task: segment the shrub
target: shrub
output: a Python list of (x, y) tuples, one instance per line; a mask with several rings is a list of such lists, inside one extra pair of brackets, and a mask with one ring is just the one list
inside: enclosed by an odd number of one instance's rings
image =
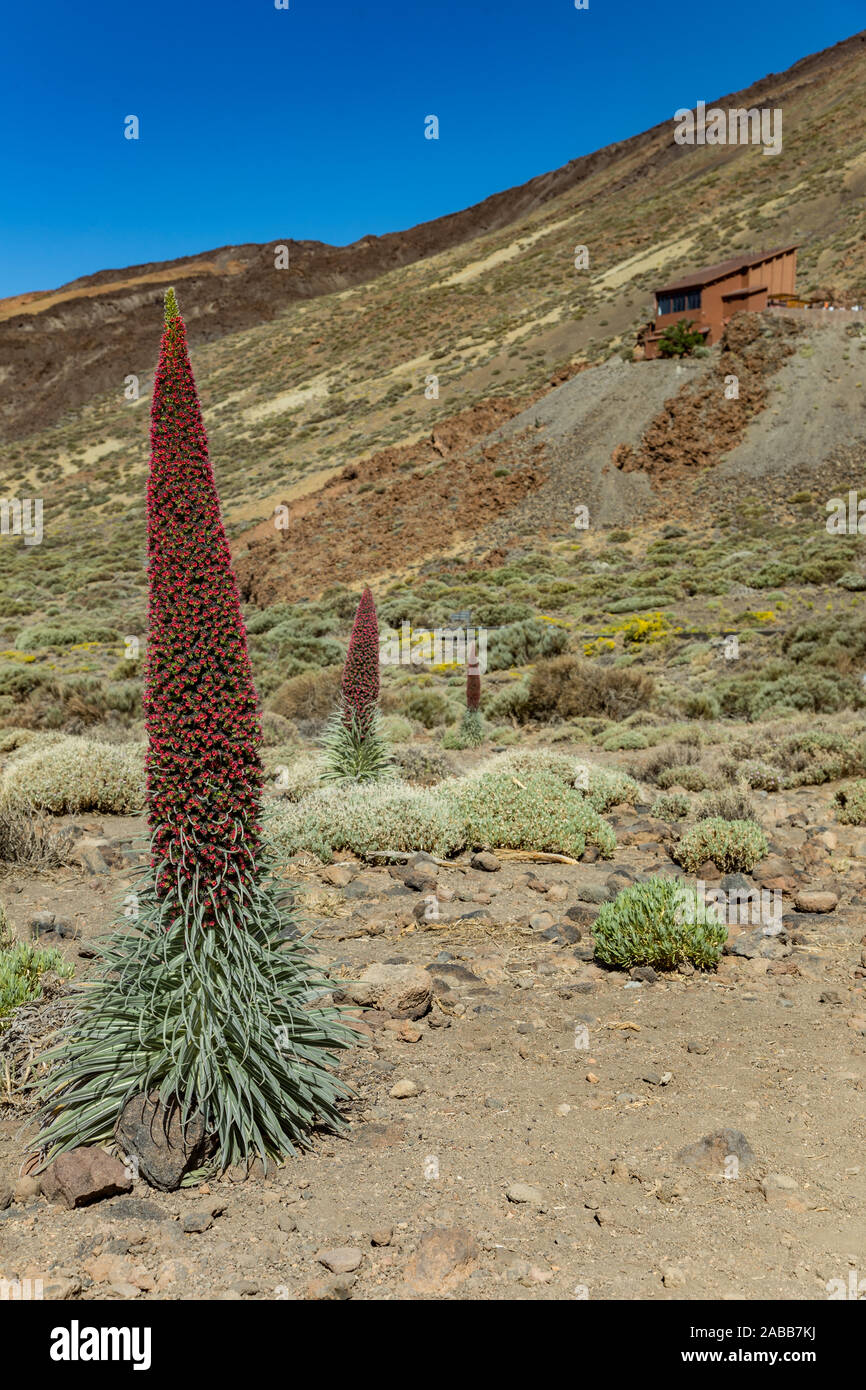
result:
[(583, 796), (550, 772), (535, 771), (520, 779), (501, 768), (493, 770), (484, 770), (446, 784), (443, 789), (453, 800), (463, 824), (465, 841), (469, 847), (508, 848), (562, 853), (580, 859), (588, 843), (595, 845), (603, 857), (611, 857), (617, 845), (613, 831)]
[(658, 786), (665, 789), (677, 786), (683, 787), (686, 791), (697, 792), (704, 790), (712, 786), (716, 781), (716, 775), (695, 764), (686, 764), (669, 766), (657, 775), (656, 780)]
[(736, 775), (751, 788), (771, 792), (779, 791), (782, 787), (783, 775), (780, 769), (760, 760), (752, 759), (745, 759), (732, 768)]
[(712, 792), (703, 798), (699, 804), (696, 814), (698, 820), (717, 818), (728, 821), (756, 821), (755, 808), (751, 798), (745, 791), (739, 788), (728, 788)]
[(658, 797), (653, 804), (650, 813), (652, 817), (669, 822), (674, 822), (684, 819), (688, 816), (691, 806), (690, 797), (681, 793), (668, 793)]
[(528, 700), (529, 683), (525, 678), (499, 687), (487, 696), (484, 707), (485, 717), (494, 722), (504, 719), (519, 721), (527, 717), (526, 713)]
[(55, 831), (27, 805), (22, 806), (0, 801), (0, 863), (43, 869), (61, 867), (67, 864), (71, 859), (74, 842), (72, 834), (67, 830)]
[(602, 667), (578, 656), (569, 654), (547, 661), (539, 661), (531, 675), (525, 711), (527, 717), (542, 720), (557, 717), (564, 719), (598, 714), (619, 721), (650, 701), (654, 688), (652, 680), (646, 674), (627, 668)]
[(721, 711), (726, 715), (754, 720), (777, 717), (792, 712), (830, 713), (845, 709), (860, 709), (866, 702), (866, 694), (861, 683), (855, 678), (806, 666), (793, 671), (782, 662), (774, 662), (761, 669), (718, 682), (718, 694)]
[(649, 745), (646, 735), (637, 730), (631, 729), (623, 729), (609, 734), (602, 742), (602, 748), (606, 751), (631, 750), (644, 749)]
[(92, 811), (121, 815), (135, 813), (141, 809), (144, 801), (144, 767), (143, 750), (140, 745), (114, 745), (79, 737), (69, 736), (25, 752), (9, 764), (0, 785), (0, 798), (14, 806), (29, 805), (56, 815)]
[(68, 979), (73, 973), (73, 968), (65, 962), (60, 952), (54, 949), (40, 949), (25, 943), (14, 942), (6, 932), (4, 922), (0, 919), (0, 1031), (8, 1024), (9, 1016), (16, 1008), (39, 999), (42, 995), (44, 976), (52, 975), (60, 979)]
[(273, 711), (265, 711), (260, 715), (264, 747), (271, 747), (292, 742), (298, 737), (298, 730), (292, 721)]
[(427, 687), (414, 690), (405, 701), (404, 706), (405, 714), (418, 722), (428, 729), (448, 724), (454, 716), (456, 708), (444, 692)]
[(654, 877), (625, 887), (612, 902), (602, 904), (593, 926), (596, 959), (623, 970), (642, 965), (669, 970), (686, 961), (703, 970), (717, 965), (727, 936), (727, 929), (712, 905), (708, 905), (693, 889), (667, 878)]
[(88, 643), (107, 643), (120, 642), (120, 635), (116, 629), (99, 624), (58, 625), (38, 624), (22, 629), (16, 641), (16, 649), (20, 651), (36, 651), (44, 648), (70, 646)]
[(382, 731), (384, 736), (391, 744), (408, 743), (414, 736), (414, 727), (410, 720), (399, 714), (389, 714), (382, 717)]
[(775, 756), (782, 767), (788, 769), (783, 779), (783, 786), (787, 788), (805, 785), (818, 785), (862, 772), (864, 768), (864, 742), (862, 738), (855, 741), (845, 734), (831, 730), (813, 729), (791, 735), (780, 741)]
[(420, 744), (394, 749), (393, 754), (395, 768), (405, 781), (420, 786), (432, 786), (453, 775), (455, 771), (453, 763), (441, 749), (435, 745), (426, 745)]
[(332, 711), (339, 694), (341, 667), (333, 666), (321, 670), (305, 672), (289, 678), (276, 690), (269, 700), (269, 708), (289, 720), (312, 720), (321, 719)]
[(752, 820), (726, 820), (719, 817), (710, 817), (700, 821), (682, 837), (677, 847), (677, 858), (687, 872), (695, 873), (705, 861), (711, 860), (722, 873), (749, 871), (768, 853), (767, 840), (761, 828)]
[(426, 851), (441, 856), (453, 853), (464, 843), (461, 824), (452, 801), (428, 789), (387, 782), (358, 788), (326, 788), (314, 793), (295, 805), (279, 809), (271, 823), (271, 832), (276, 846), (287, 856), (306, 849), (328, 862), (337, 851), (348, 850), (361, 856), (377, 850)]
[(866, 825), (866, 779), (860, 779), (838, 790), (835, 795), (835, 803), (838, 808), (837, 815), (840, 822), (848, 824), (859, 825)]
[(661, 785), (660, 777), (671, 768), (677, 769), (700, 762), (702, 754), (697, 742), (682, 741), (667, 743), (657, 745), (646, 758), (639, 761), (639, 775), (644, 779)]
[(272, 765), (266, 761), (266, 774), (273, 779), (271, 784), (276, 793), (288, 801), (296, 802), (319, 788), (321, 784), (321, 758), (318, 754), (301, 753), (287, 762), (276, 762)]
[(692, 329), (690, 320), (682, 319), (664, 329), (658, 341), (658, 351), (660, 356), (669, 358), (680, 357), (691, 354), (694, 350), (704, 345), (704, 335)]
[(491, 632), (488, 640), (487, 667), (491, 670), (509, 669), (526, 665), (541, 658), (552, 657), (564, 651), (568, 641), (568, 630), (558, 625), (533, 618), (520, 622), (510, 623)]
[(683, 702), (683, 713), (689, 718), (710, 720), (717, 719), (720, 713), (720, 706), (715, 697), (706, 693), (694, 693), (687, 696)]
[(618, 769), (589, 764), (579, 758), (547, 748), (515, 750), (498, 756), (485, 763), (482, 771), (490, 771), (522, 781), (537, 773), (544, 773), (555, 777), (563, 786), (580, 792), (588, 803), (601, 814), (616, 804), (624, 803), (635, 804), (641, 791), (634, 779)]

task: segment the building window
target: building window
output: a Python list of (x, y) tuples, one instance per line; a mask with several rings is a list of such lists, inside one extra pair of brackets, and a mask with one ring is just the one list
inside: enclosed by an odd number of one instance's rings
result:
[(671, 312), (671, 307), (672, 301), (671, 296), (667, 295), (658, 296), (658, 315), (660, 316)]
[(689, 290), (687, 297), (687, 303), (686, 307), (691, 310), (694, 309), (700, 309), (701, 305), (701, 291), (698, 289), (694, 290)]

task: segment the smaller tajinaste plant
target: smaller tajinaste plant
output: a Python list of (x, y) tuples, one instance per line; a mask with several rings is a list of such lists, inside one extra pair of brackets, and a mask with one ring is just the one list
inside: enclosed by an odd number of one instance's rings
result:
[(367, 587), (363, 592), (357, 609), (341, 681), (340, 705), (328, 725), (323, 739), (322, 780), (332, 782), (355, 782), (378, 781), (391, 774), (392, 765), (387, 743), (382, 731), (378, 706), (379, 688), (379, 635), (377, 615), (371, 590)]
[(471, 642), (469, 647), (467, 659), (466, 706), (460, 728), (460, 737), (465, 746), (479, 746), (484, 740), (484, 723), (480, 709), (481, 687), (481, 676), (475, 643)]

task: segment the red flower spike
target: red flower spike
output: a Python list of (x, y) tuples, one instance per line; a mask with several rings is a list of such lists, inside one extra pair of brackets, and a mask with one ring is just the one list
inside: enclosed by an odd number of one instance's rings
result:
[[(144, 702), (149, 747), (146, 761), (148, 814), (154, 866), (167, 860), (173, 868), (160, 876), (158, 891), (163, 898), (176, 893), (177, 870), (187, 879), (198, 869), (202, 881), (230, 888), (243, 882), (244, 872), (256, 872), (263, 773), (259, 752), (261, 732), (242, 615), (186, 342), (185, 328), (172, 289), (166, 293), (165, 322), (151, 408), (151, 462), (147, 493), (149, 589), (149, 627)], [(202, 871), (221, 855), (226, 866), (216, 880)], [(205, 900), (202, 920), (213, 921), (213, 907)]]
[(341, 681), (341, 688), (344, 704), (344, 717), (350, 722), (353, 715), (362, 733), (367, 731), (376, 709), (379, 693), (379, 632), (375, 605), (370, 588), (366, 586), (359, 601)]

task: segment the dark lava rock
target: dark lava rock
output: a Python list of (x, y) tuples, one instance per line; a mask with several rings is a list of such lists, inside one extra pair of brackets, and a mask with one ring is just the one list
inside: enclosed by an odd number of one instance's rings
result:
[(198, 1111), (191, 1115), (185, 1127), (181, 1124), (181, 1113), (177, 1106), (165, 1108), (156, 1093), (150, 1096), (139, 1095), (132, 1098), (124, 1108), (116, 1126), (116, 1139), (125, 1153), (138, 1161), (139, 1174), (152, 1186), (165, 1191), (176, 1190), (187, 1173), (201, 1167), (216, 1149), (216, 1138), (205, 1131), (204, 1120)]

